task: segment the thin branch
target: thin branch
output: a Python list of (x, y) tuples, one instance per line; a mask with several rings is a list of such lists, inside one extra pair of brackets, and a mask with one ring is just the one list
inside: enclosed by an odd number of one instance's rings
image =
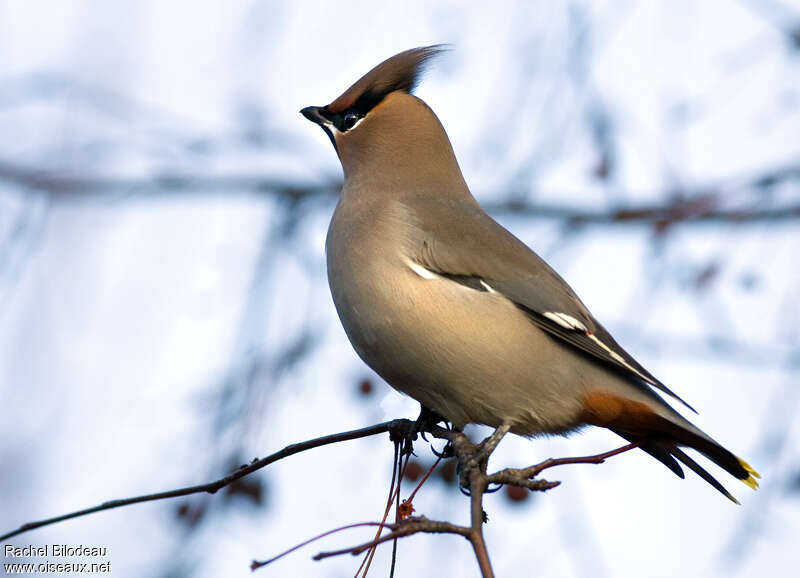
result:
[(738, 225), (788, 221), (800, 219), (800, 204), (794, 204), (773, 208), (748, 207), (741, 209), (709, 208), (696, 211), (691, 205), (691, 201), (676, 201), (608, 210), (586, 210), (580, 207), (570, 207), (559, 205), (526, 202), (518, 203), (513, 201), (494, 204), (484, 204), (484, 209), (493, 215), (506, 214), (541, 219), (562, 220), (575, 225), (630, 225), (657, 224), (674, 225), (724, 223), (734, 223)]
[(345, 530), (361, 527), (366, 527), (379, 526), (379, 531), (384, 527), (388, 526), (382, 522), (360, 522), (346, 525), (324, 532), (306, 540), (268, 559), (262, 561), (252, 560), (250, 567), (251, 571), (255, 570), (272, 563), (301, 548), (320, 539)]
[[(382, 531), (386, 524), (385, 523), (391, 508), (392, 504), (395, 500), (395, 484), (400, 478), (400, 473), (402, 458), (400, 450), (402, 444), (402, 440), (394, 440), (393, 468), (389, 491), (384, 513), (374, 539), (379, 538)], [(370, 566), (376, 552), (375, 548), (369, 550), (367, 554), (355, 574), (355, 578), (357, 578), (362, 569), (364, 570), (362, 578), (366, 578)], [(399, 487), (396, 492), (399, 493)]]
[[(486, 477), (488, 483), (516, 485), (538, 490), (549, 489), (556, 486), (560, 482), (548, 482), (544, 480), (530, 480), (541, 472), (552, 467), (571, 464), (601, 464), (608, 458), (639, 447), (639, 442), (633, 442), (620, 447), (603, 453), (590, 456), (563, 458), (554, 459), (550, 458), (538, 464), (525, 468), (520, 469), (508, 468)], [(530, 486), (533, 481), (535, 487)]]
[[(400, 515), (400, 495), (402, 483), (406, 469), (410, 461), (411, 455), (411, 447), (407, 453), (405, 450), (405, 440), (400, 445), (401, 450), (398, 459), (399, 470), (398, 471), (396, 492), (394, 497), (395, 503), (395, 523), (399, 523), (402, 519)], [(398, 542), (396, 537), (392, 542), (392, 553), (390, 567), (389, 578), (394, 578), (397, 560)]]
[(249, 474), (286, 457), (315, 448), (331, 444), (375, 435), (391, 431), (408, 431), (413, 424), (410, 420), (401, 419), (384, 422), (364, 428), (325, 436), (287, 446), (281, 450), (251, 463), (222, 478), (211, 482), (158, 493), (108, 501), (96, 506), (54, 517), (24, 524), (17, 529), (0, 536), (1, 541), (44, 526), (106, 510), (138, 503), (160, 500), (200, 493), (215, 493), (220, 489)]
[(470, 472), (470, 507), (471, 529), (469, 539), (476, 557), (483, 578), (493, 578), (494, 574), (491, 565), (483, 533), (483, 527), (485, 516), (483, 508), (483, 496), (487, 486), (485, 479), (485, 473), (476, 468)]
[(446, 533), (460, 535), (468, 538), (472, 529), (450, 523), (430, 520), (424, 517), (410, 517), (397, 523), (384, 525), (392, 530), (390, 533), (365, 543), (352, 547), (333, 551), (321, 552), (313, 556), (313, 560), (321, 560), (325, 558), (346, 554), (357, 555), (382, 543), (418, 533)]
[(471, 544), (483, 578), (493, 578), (494, 576), (483, 534), (483, 525), (485, 521), (485, 513), (483, 509), (483, 496), (488, 486), (486, 472), (489, 458), (510, 428), (508, 424), (502, 424), (492, 434), (477, 445), (473, 444), (465, 434), (459, 432), (454, 434), (450, 431), (450, 441), (462, 472), (461, 483), (469, 488), (470, 502), (470, 525), (468, 537)]
[(412, 503), (415, 496), (431, 475), (442, 460), (442, 456), (439, 456), (411, 493), (408, 498), (404, 501), (408, 503)]

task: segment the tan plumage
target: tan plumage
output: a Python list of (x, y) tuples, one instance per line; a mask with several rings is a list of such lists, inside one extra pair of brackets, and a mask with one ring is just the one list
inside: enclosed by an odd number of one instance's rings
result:
[(424, 63), (440, 51), (436, 46), (403, 51), (374, 68), (326, 107), (308, 107), (300, 112), (327, 131), (343, 166), (345, 185), (329, 229), (327, 243), (328, 276), (334, 302), (349, 339), (361, 358), (393, 386), (460, 427), (467, 423), (510, 426), (512, 432), (527, 436), (566, 433), (589, 424), (609, 428), (628, 440), (640, 442), (642, 448), (683, 478), (681, 462), (734, 501), (725, 488), (678, 448), (683, 445), (695, 449), (753, 488), (758, 473), (676, 412), (652, 388), (681, 400), (625, 351), (595, 319), (563, 279), (540, 258), (481, 209), (465, 183), (447, 135), (435, 114), (423, 101), (411, 94)]

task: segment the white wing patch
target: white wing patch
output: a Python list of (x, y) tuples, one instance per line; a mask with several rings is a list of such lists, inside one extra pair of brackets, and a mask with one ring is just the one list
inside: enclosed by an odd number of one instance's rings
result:
[(648, 383), (652, 383), (652, 380), (633, 367), (618, 353), (612, 349), (598, 338), (595, 334), (591, 333), (585, 325), (577, 319), (567, 314), (558, 312), (545, 312), (543, 316), (563, 327), (570, 330), (575, 330), (584, 332), (586, 336), (597, 344), (603, 349), (616, 361), (625, 367)]
[[(556, 312), (547, 312), (542, 315), (566, 329), (583, 331), (588, 333), (588, 329), (582, 322), (567, 314)], [(605, 349), (609, 349), (605, 345), (601, 344)]]
[[(428, 269), (416, 262), (406, 257), (404, 257), (405, 264), (420, 277), (424, 279), (429, 280), (442, 277), (440, 275)], [(494, 290), (487, 282), (479, 278), (479, 282), (484, 289), (490, 294), (499, 294), (498, 291)]]
[(636, 371), (625, 362), (624, 358), (614, 351), (599, 339), (595, 335), (591, 333), (587, 333), (587, 336), (599, 345), (610, 354), (612, 358), (619, 362), (623, 364), (630, 369)]
[(653, 383), (651, 379), (644, 375), (626, 362), (624, 358), (614, 351), (599, 339), (594, 334), (587, 332), (587, 336), (599, 345), (611, 355), (611, 357), (644, 380), (646, 383)]
[(406, 265), (419, 276), (423, 278), (428, 280), (433, 279), (439, 277), (437, 274), (427, 269), (415, 262), (407, 258), (405, 258)]

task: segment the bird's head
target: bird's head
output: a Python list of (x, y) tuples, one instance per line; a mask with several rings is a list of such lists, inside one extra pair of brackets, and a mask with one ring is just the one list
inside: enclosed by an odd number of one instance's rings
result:
[(442, 45), (409, 49), (388, 59), (375, 67), (329, 104), (324, 106), (310, 106), (299, 111), (309, 120), (319, 125), (329, 137), (341, 161), (346, 181), (386, 186), (385, 181), (403, 182), (422, 180), (431, 186), (444, 179), (463, 181), (448, 138), (436, 115), (423, 101), (412, 94), (428, 61), (445, 50)]

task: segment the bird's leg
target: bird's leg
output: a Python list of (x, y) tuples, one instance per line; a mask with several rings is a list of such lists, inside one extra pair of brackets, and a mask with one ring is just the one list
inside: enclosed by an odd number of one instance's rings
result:
[(463, 493), (469, 495), (470, 482), (469, 480), (470, 472), (474, 470), (485, 476), (489, 458), (499, 443), (509, 431), (511, 426), (506, 422), (496, 428), (494, 432), (480, 443), (476, 445), (469, 443), (465, 436), (461, 436), (463, 439), (459, 441), (455, 450), (458, 457), (458, 462), (460, 473), (460, 488)]
[(479, 463), (488, 459), (504, 436), (509, 432), (511, 426), (507, 423), (503, 423), (495, 429), (493, 433), (479, 444), (473, 458)]

